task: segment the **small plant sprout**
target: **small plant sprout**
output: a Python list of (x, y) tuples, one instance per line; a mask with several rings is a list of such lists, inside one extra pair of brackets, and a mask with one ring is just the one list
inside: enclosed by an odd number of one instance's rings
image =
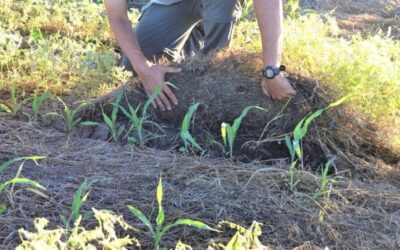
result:
[(143, 144), (146, 140), (143, 135), (143, 127), (147, 120), (147, 111), (152, 102), (153, 102), (161, 91), (162, 91), (163, 85), (158, 85), (154, 90), (150, 97), (149, 98), (144, 104), (141, 112), (141, 116), (138, 115), (139, 110), (140, 106), (139, 105), (136, 109), (132, 107), (132, 106), (127, 100), (129, 113), (124, 107), (120, 106), (121, 110), (130, 121), (131, 125), (128, 134), (130, 133), (132, 129), (135, 129), (136, 131), (137, 138), (140, 144)]
[(301, 7), (300, 6), (300, 0), (288, 0), (285, 5), (285, 7), (288, 11), (288, 14), (291, 19), (296, 19), (298, 16), (298, 11), (299, 11)]
[[(15, 177), (11, 180), (0, 183), (0, 194), (3, 192), (6, 187), (11, 185), (11, 194), (10, 196), (12, 200), (12, 196), (15, 184), (23, 184), (32, 187), (36, 189), (29, 188), (25, 189), (29, 191), (45, 197), (47, 197), (45, 195), (38, 190), (39, 189), (45, 190), (45, 188), (40, 184), (32, 180), (25, 178), (20, 178), (20, 175), (24, 165), (25, 161), (30, 160), (34, 161), (36, 165), (37, 163), (38, 165), (37, 161), (40, 160), (44, 159), (46, 157), (38, 156), (34, 156), (30, 157), (21, 157), (15, 158), (4, 163), (0, 165), (0, 173), (15, 163), (22, 161), (22, 162), (19, 167)], [(5, 204), (0, 204), (0, 215), (6, 212), (7, 208)]]
[(56, 113), (49, 113), (49, 115), (53, 115), (60, 116), (64, 118), (66, 122), (66, 129), (68, 133), (72, 132), (72, 131), (75, 127), (76, 126), (82, 123), (82, 119), (80, 117), (76, 117), (80, 110), (84, 107), (91, 105), (91, 103), (85, 102), (80, 104), (76, 109), (72, 109), (59, 97), (56, 98), (63, 104), (64, 108), (64, 116), (62, 116)]
[(120, 105), (119, 105), (123, 96), (123, 92), (122, 91), (118, 93), (116, 98), (114, 102), (113, 101), (113, 106), (110, 118), (106, 113), (102, 112), (104, 122), (106, 123), (107, 127), (107, 128), (115, 142), (118, 142), (118, 140), (124, 131), (125, 130), (124, 126), (117, 127), (117, 116), (119, 109)]
[(333, 162), (333, 160), (329, 160), (323, 167), (321, 165), (320, 174), (320, 186), (316, 191), (314, 195), (314, 198), (325, 197), (328, 193), (329, 185), (332, 181), (333, 180), (329, 178), (328, 173), (330, 169)]
[(71, 223), (74, 224), (81, 218), (80, 210), (82, 206), (86, 201), (90, 193), (91, 192), (87, 190), (93, 185), (93, 183), (97, 181), (93, 179), (91, 180), (85, 180), (79, 187), (76, 191), (73, 197), (73, 201), (71, 207), (71, 213), (67, 220), (66, 216), (61, 215), (61, 220), (68, 230), (69, 229), (71, 228)]
[(190, 219), (179, 219), (172, 223), (164, 226), (165, 213), (162, 205), (163, 193), (163, 189), (162, 180), (160, 177), (157, 189), (156, 194), (158, 206), (158, 214), (156, 220), (156, 228), (153, 227), (151, 223), (149, 218), (148, 218), (138, 209), (132, 206), (128, 205), (128, 209), (148, 228), (153, 237), (154, 243), (154, 249), (160, 249), (160, 243), (162, 238), (171, 228), (182, 225), (192, 226), (193, 227), (204, 230), (217, 231), (217, 230), (212, 228), (208, 226), (204, 223), (199, 221), (195, 221)]
[(233, 156), (233, 148), (237, 133), (238, 129), (239, 129), (242, 122), (242, 121), (251, 109), (255, 109), (264, 110), (263, 108), (256, 106), (249, 106), (244, 109), (239, 117), (234, 120), (233, 125), (223, 122), (221, 125), (221, 134), (225, 147), (229, 147), (229, 154), (232, 159)]
[(45, 101), (49, 98), (49, 93), (47, 92), (45, 92), (40, 95), (36, 93), (31, 97), (32, 101), (32, 116), (27, 115), (32, 118), (33, 121), (37, 121), (39, 117), (39, 113), (42, 106)]
[(190, 124), (192, 117), (200, 105), (200, 103), (196, 103), (190, 107), (183, 120), (181, 128), (180, 136), (183, 141), (185, 145), (185, 149), (187, 150), (189, 144), (201, 151), (203, 151), (203, 149), (201, 147), (195, 140), (189, 132)]
[(300, 160), (302, 165), (304, 165), (303, 160), (303, 154), (301, 146), (301, 140), (306, 136), (309, 127), (312, 121), (319, 117), (322, 113), (328, 109), (335, 107), (341, 104), (351, 96), (347, 96), (342, 98), (337, 101), (332, 103), (325, 108), (318, 110), (310, 115), (302, 119), (296, 126), (293, 132), (293, 141), (287, 134), (285, 137), (285, 142), (288, 149), (290, 153), (291, 159), (291, 164), (289, 170), (289, 184), (290, 190), (294, 192), (298, 181), (296, 168), (298, 160)]
[[(15, 82), (14, 81), (11, 85), (10, 93), (11, 97), (11, 104), (7, 106), (6, 104), (2, 103), (0, 103), (0, 110), (7, 113), (11, 114), (12, 116), (16, 116), (21, 107), (29, 101), (29, 98), (26, 99), (19, 102), (18, 100), (17, 93), (17, 86)], [(1, 87), (0, 85), (0, 91), (1, 89), (2, 85)]]

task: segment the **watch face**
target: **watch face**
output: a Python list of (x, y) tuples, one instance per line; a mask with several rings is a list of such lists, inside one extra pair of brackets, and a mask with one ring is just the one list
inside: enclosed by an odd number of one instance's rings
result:
[(274, 71), (271, 69), (266, 69), (266, 77), (269, 78), (273, 78), (274, 76)]

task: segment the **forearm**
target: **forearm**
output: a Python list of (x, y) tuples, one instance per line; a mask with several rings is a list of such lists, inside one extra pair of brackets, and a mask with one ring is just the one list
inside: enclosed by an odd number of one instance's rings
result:
[(129, 20), (125, 20), (124, 18), (117, 18), (109, 21), (112, 28), (114, 34), (119, 45), (122, 49), (131, 62), (132, 66), (135, 71), (140, 71), (147, 66), (147, 60), (141, 51), (139, 44), (134, 31)]
[(263, 56), (263, 60), (264, 66), (269, 65), (275, 66), (279, 66), (281, 62), (282, 47), (283, 35), (283, 13), (282, 0), (254, 0), (254, 8), (260, 31), (262, 40)]

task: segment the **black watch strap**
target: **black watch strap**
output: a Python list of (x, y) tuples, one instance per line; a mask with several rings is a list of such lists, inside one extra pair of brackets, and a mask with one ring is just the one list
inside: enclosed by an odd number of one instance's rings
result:
[(269, 79), (274, 79), (275, 77), (276, 76), (280, 74), (280, 72), (285, 71), (286, 71), (286, 66), (284, 65), (280, 65), (280, 67), (268, 66), (267, 66), (262, 70), (262, 74), (264, 78)]

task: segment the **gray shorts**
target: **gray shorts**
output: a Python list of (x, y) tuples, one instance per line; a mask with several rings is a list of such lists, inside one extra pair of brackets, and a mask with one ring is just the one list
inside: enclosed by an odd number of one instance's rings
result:
[[(241, 14), (241, 0), (183, 0), (183, 1), (170, 5), (152, 4), (144, 11), (135, 30), (140, 47), (146, 58), (150, 60), (158, 59), (163, 56), (167, 56), (171, 60), (176, 61), (180, 61), (186, 57), (200, 52), (206, 54), (211, 51), (229, 46), (233, 33), (234, 26), (239, 19)], [(133, 70), (127, 57), (123, 57), (123, 64), (127, 70)]]

